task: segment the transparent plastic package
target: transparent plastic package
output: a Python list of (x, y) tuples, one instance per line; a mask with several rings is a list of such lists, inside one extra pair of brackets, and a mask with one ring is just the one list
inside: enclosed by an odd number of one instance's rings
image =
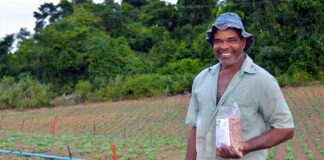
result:
[(242, 141), (242, 121), (241, 117), (240, 110), (236, 102), (231, 106), (220, 106), (216, 116), (216, 148), (220, 148), (223, 145), (230, 146), (228, 147), (233, 147), (238, 155), (242, 156), (242, 152), (239, 151), (239, 146)]

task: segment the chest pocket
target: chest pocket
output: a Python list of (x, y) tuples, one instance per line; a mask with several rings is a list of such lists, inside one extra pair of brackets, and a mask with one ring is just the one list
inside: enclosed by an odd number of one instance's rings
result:
[(240, 109), (242, 121), (242, 131), (244, 132), (248, 132), (254, 125), (259, 115), (258, 108), (258, 104), (256, 100), (245, 98), (245, 99), (241, 97), (229, 97), (225, 104), (226, 105), (232, 105), (236, 102), (238, 105)]

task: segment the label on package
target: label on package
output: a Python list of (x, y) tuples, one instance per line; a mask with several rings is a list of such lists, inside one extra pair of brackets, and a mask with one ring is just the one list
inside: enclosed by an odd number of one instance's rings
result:
[(216, 147), (219, 148), (220, 148), (222, 144), (227, 145), (225, 146), (230, 146), (230, 142), (229, 127), (229, 118), (224, 118), (220, 119), (216, 119)]

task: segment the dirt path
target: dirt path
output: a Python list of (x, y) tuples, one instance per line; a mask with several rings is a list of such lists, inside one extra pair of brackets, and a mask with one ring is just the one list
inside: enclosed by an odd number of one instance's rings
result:
[[(298, 98), (294, 98), (299, 100), (297, 100), (297, 101), (301, 107), (302, 108), (306, 108), (306, 106), (308, 107), (312, 117), (313, 117), (312, 126), (317, 126), (320, 130), (320, 131), (324, 132), (324, 119), (321, 119), (320, 116), (323, 116), (321, 112), (321, 114), (317, 113), (315, 109), (312, 105), (308, 98), (310, 98), (312, 101), (314, 97), (313, 97), (308, 94), (309, 95), (304, 94), (306, 93), (300, 89), (299, 89), (294, 93), (296, 93)], [(316, 134), (315, 137), (320, 140), (319, 144), (321, 144), (321, 147), (324, 148), (324, 141), (319, 134), (316, 128), (314, 130)], [(305, 113), (305, 117), (310, 118), (307, 111), (305, 109), (304, 115)]]
[[(315, 146), (306, 129), (301, 119), (299, 112), (297, 108), (290, 98), (287, 96), (285, 96), (285, 98), (289, 104), (291, 104), (293, 112), (295, 113), (295, 118), (296, 122), (299, 127), (301, 131), (301, 134), (303, 138), (306, 143), (308, 149), (313, 155), (315, 159), (320, 159), (321, 155), (320, 153)], [(300, 152), (294, 152), (297, 154), (305, 155)], [(298, 137), (296, 133), (294, 137)], [(287, 93), (290, 95), (292, 95), (289, 92)], [(298, 157), (295, 155), (296, 158), (300, 158)], [(290, 89), (292, 89), (291, 87)], [(301, 144), (300, 146), (302, 146)]]
[[(315, 138), (315, 141), (312, 140), (310, 143), (312, 142), (315, 145), (315, 142), (319, 145), (323, 150), (324, 146), (324, 141), (321, 137), (315, 126), (319, 127), (323, 127), (322, 123), (316, 123), (318, 122), (322, 122), (318, 115), (314, 109), (310, 104), (305, 104), (308, 102), (309, 102), (306, 97), (299, 92), (301, 90), (299, 89), (294, 89), (294, 92), (296, 95), (294, 98), (301, 109), (306, 120), (307, 127), (311, 130), (311, 132)], [(314, 156), (317, 160), (317, 158), (321, 159), (323, 158), (324, 160), (324, 158), (323, 154), (322, 156), (319, 149), (317, 148), (316, 148), (318, 152), (314, 152)], [(311, 116), (313, 117), (314, 121), (312, 121), (310, 116), (308, 115), (308, 111), (311, 112)], [(307, 106), (308, 110), (306, 108)], [(308, 144), (308, 142), (306, 142), (307, 144)]]
[(319, 96), (315, 94), (315, 96), (312, 91), (311, 93), (311, 88), (314, 92), (314, 89), (309, 87), (306, 87), (304, 88), (309, 98), (310, 97), (311, 99), (317, 106), (322, 113), (324, 113), (324, 105), (323, 107), (320, 101)]
[[(294, 154), (294, 158), (297, 159), (304, 160), (308, 159), (307, 156), (304, 151), (302, 147), (302, 145), (297, 134), (297, 133), (296, 129), (295, 132), (294, 136), (291, 141), (293, 149)], [(291, 100), (285, 93), (284, 95), (287, 102), (288, 103), (292, 106), (291, 111), (295, 113), (295, 120), (297, 123), (298, 126), (301, 127), (302, 123), (299, 116), (298, 117), (298, 112), (296, 107), (295, 107), (293, 102)], [(299, 123), (296, 121), (300, 121), (300, 123)]]
[(128, 123), (127, 122), (131, 116), (132, 115), (136, 113), (137, 113), (138, 109), (141, 109), (141, 107), (143, 104), (139, 102), (140, 103), (134, 104), (132, 104), (129, 108), (126, 106), (121, 106), (122, 110), (122, 113), (116, 114), (113, 118), (112, 116), (111, 121), (108, 121), (109, 125), (102, 126), (102, 128), (105, 128), (107, 133), (108, 132), (110, 135), (114, 135), (121, 131), (122, 131), (121, 125), (124, 123)]
[(133, 136), (135, 137), (139, 135), (140, 134), (145, 135), (143, 134), (148, 134), (148, 132), (144, 132), (148, 130), (148, 126), (150, 122), (149, 123), (148, 118), (156, 108), (160, 107), (162, 106), (160, 106), (162, 102), (160, 100), (159, 102), (152, 104), (151, 104), (149, 109), (144, 112), (140, 113), (140, 114), (136, 120), (133, 126), (129, 129)]
[[(120, 125), (113, 127), (111, 127), (110, 131), (117, 130), (121, 130), (125, 131), (127, 135), (132, 134), (130, 133), (128, 128), (134, 123), (135, 120), (136, 122), (136, 117), (142, 112), (146, 110), (146, 107), (148, 107), (148, 104), (142, 104), (142, 103), (136, 107), (138, 108), (133, 112), (127, 115), (123, 116), (123, 120), (121, 124), (120, 122)], [(110, 134), (114, 134), (113, 132)]]
[(184, 103), (180, 106), (179, 107), (181, 108), (177, 109), (181, 111), (180, 112), (177, 116), (177, 118), (176, 116), (170, 124), (169, 122), (169, 127), (167, 128), (169, 128), (167, 132), (178, 134), (180, 136), (184, 133), (185, 121), (185, 116), (187, 112), (186, 107), (187, 109), (188, 104), (185, 100)]
[(172, 132), (171, 132), (174, 128), (174, 127), (178, 125), (179, 122), (178, 121), (179, 117), (181, 117), (181, 113), (186, 111), (182, 110), (182, 108), (186, 108), (184, 106), (186, 102), (182, 101), (181, 102), (183, 103), (178, 103), (175, 107), (174, 111), (177, 111), (178, 113), (179, 114), (174, 117), (170, 116), (166, 119), (167, 124), (166, 122), (165, 127), (165, 132), (167, 132), (167, 135), (172, 134), (174, 137), (174, 135), (178, 135), (178, 131)]
[(313, 91), (319, 99), (323, 102), (324, 102), (324, 85), (319, 85), (321, 86), (313, 86), (309, 88), (312, 88)]
[[(286, 142), (284, 143), (279, 144), (276, 150), (276, 154), (275, 155), (272, 159), (273, 160), (281, 160), (285, 159), (286, 155), (287, 157), (287, 153), (286, 148), (287, 144)], [(269, 150), (268, 155), (270, 152)]]

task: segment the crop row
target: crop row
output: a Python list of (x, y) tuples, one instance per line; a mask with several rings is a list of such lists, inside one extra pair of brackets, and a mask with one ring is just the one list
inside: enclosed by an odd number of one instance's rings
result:
[[(160, 100), (146, 100), (96, 104), (87, 106), (65, 107), (56, 108), (23, 112), (16, 112), (5, 114), (0, 114), (0, 149), (11, 150), (18, 150), (28, 152), (37, 152), (52, 155), (63, 156), (68, 157), (67, 146), (70, 146), (72, 153), (75, 158), (91, 159), (112, 159), (112, 150), (109, 143), (116, 144), (118, 159), (182, 159), (185, 153), (186, 141), (190, 128), (183, 123), (186, 115), (189, 100), (189, 96), (179, 96), (177, 97), (171, 97)], [(324, 141), (323, 104), (321, 91), (314, 87), (297, 89), (291, 88), (283, 90), (292, 113), (297, 135), (295, 139), (290, 140), (285, 143), (285, 159), (295, 159), (299, 154), (295, 144), (301, 144), (303, 154), (305, 154), (305, 159), (316, 159), (320, 156), (324, 158), (323, 144), (320, 143)], [(267, 159), (275, 159), (277, 154), (283, 151), (276, 146), (271, 149)], [(56, 132), (53, 140), (52, 133), (54, 118), (56, 121)]]
[[(313, 160), (314, 158), (313, 154), (310, 152), (304, 139), (302, 135), (303, 135), (301, 130), (299, 126), (297, 125), (296, 120), (296, 116), (294, 112), (292, 112), (293, 119), (295, 126), (295, 130), (296, 128), (298, 138), (306, 155), (307, 155), (308, 159)], [(289, 97), (293, 102), (293, 97), (291, 95), (290, 96), (286, 90), (282, 91), (287, 95), (289, 96)], [(292, 108), (291, 104), (288, 103), (288, 105), (290, 109), (291, 111), (292, 109)], [(302, 114), (303, 113), (299, 110), (300, 112), (298, 113)]]
[[(314, 124), (316, 127), (316, 124), (314, 122), (309, 124), (307, 123), (304, 114), (303, 116), (303, 111), (302, 111), (300, 106), (299, 105), (296, 101), (296, 100), (292, 98), (293, 103), (294, 103), (298, 110), (303, 123), (305, 128), (306, 128), (306, 130), (311, 138), (316, 147), (321, 154), (324, 155), (324, 151), (323, 149), (318, 142), (315, 137), (312, 131), (309, 127), (310, 126), (312, 125), (310, 124)], [(310, 110), (306, 104), (304, 104), (304, 106), (307, 112), (310, 113), (310, 111), (308, 110)], [(291, 91), (289, 92), (296, 97), (295, 93)], [(309, 114), (309, 117), (312, 118), (312, 114)]]
[[(0, 148), (8, 150), (18, 150), (26, 152), (40, 152), (62, 156), (68, 156), (66, 150), (66, 146), (69, 145), (74, 156), (79, 156), (79, 158), (98, 157), (104, 157), (108, 158), (112, 156), (110, 147), (108, 144), (112, 143), (116, 144), (117, 153), (120, 159), (136, 158), (153, 159), (159, 159), (156, 157), (162, 157), (167, 158), (178, 157), (184, 154), (185, 140), (185, 133), (172, 134), (173, 130), (180, 130), (185, 131), (184, 119), (188, 98), (185, 98), (162, 101), (149, 101), (131, 102), (120, 104), (100, 107), (72, 108), (66, 108), (33, 113), (33, 114), (26, 113), (22, 114), (19, 112), (15, 114), (7, 115), (1, 115), (3, 120), (0, 124), (9, 124), (13, 127), (7, 127), (0, 132), (1, 137), (6, 137), (1, 140)], [(53, 119), (56, 119), (56, 133), (53, 140), (50, 133), (53, 126)], [(34, 136), (33, 143), (27, 140)], [(24, 122), (24, 128), (21, 128), (20, 122)], [(10, 140), (14, 138), (18, 146)], [(93, 127), (97, 127), (95, 131)], [(22, 137), (30, 137), (25, 139)]]

